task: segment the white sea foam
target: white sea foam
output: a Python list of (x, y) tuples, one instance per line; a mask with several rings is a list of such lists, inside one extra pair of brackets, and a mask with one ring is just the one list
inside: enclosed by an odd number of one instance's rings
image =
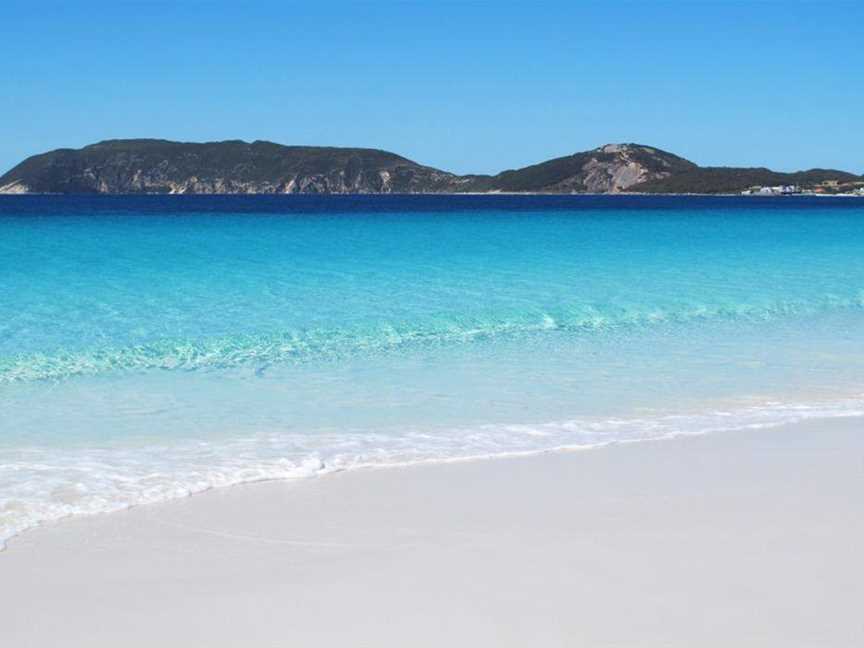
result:
[(142, 504), (166, 501), (220, 487), (265, 480), (296, 479), (359, 467), (383, 467), (429, 462), (448, 462), (572, 449), (587, 449), (612, 444), (664, 439), (732, 430), (772, 427), (809, 419), (864, 416), (864, 396), (842, 400), (807, 403), (777, 402), (700, 412), (617, 418), (587, 418), (534, 424), (482, 425), (466, 428), (402, 430), (399, 434), (349, 430), (316, 435), (274, 432), (224, 441), (188, 441), (139, 447), (21, 447), (0, 449), (0, 544), (26, 529), (69, 516), (112, 512)]

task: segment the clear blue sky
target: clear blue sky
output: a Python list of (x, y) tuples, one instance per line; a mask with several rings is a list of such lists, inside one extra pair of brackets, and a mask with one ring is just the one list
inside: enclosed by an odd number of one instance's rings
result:
[(77, 147), (106, 138), (153, 137), (186, 140), (265, 139), (283, 143), (380, 147), (398, 152), (421, 162), (456, 172), (494, 172), (613, 142), (632, 141), (663, 147), (702, 164), (766, 165), (783, 170), (814, 166), (864, 170), (864, 2), (500, 2), (186, 2), (4, 2), (0, 17), (0, 173), (30, 154), (61, 147)]

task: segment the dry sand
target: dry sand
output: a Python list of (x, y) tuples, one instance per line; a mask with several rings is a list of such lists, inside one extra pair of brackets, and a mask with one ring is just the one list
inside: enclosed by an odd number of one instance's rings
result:
[(861, 648), (864, 636), (864, 419), (839, 419), (771, 429), (610, 447), (596, 450), (469, 463), (349, 472), (301, 482), (256, 484), (109, 515), (69, 520), (23, 534), (0, 555), (0, 647), (90, 647), (94, 648), (266, 646), (565, 646)]

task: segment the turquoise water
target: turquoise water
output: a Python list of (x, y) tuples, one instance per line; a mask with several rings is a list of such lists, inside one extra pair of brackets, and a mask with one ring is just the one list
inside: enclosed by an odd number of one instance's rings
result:
[(44, 521), (76, 513), (106, 511), (244, 481), (305, 475), (358, 466), (499, 455), (782, 423), (804, 417), (858, 415), (864, 404), (864, 200), (529, 197), (486, 198), (5, 197), (0, 205), (0, 539)]

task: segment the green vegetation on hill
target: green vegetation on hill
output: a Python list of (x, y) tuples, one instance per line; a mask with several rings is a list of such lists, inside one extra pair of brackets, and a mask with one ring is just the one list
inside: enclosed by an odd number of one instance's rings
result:
[(192, 143), (137, 139), (105, 141), (76, 150), (62, 149), (29, 158), (0, 178), (0, 188), (15, 182), (25, 185), (32, 192), (73, 193), (267, 193), (301, 192), (312, 193), (402, 191), (406, 192), (432, 190), (439, 184), (447, 182), (452, 175), (418, 164), (396, 154), (373, 149), (299, 146), (287, 146), (261, 141), (250, 143), (235, 141)]
[(494, 176), (474, 176), (471, 186), (471, 191), (533, 192), (556, 185), (582, 173), (583, 167), (588, 157), (589, 153), (578, 153), (573, 155), (554, 159), (544, 162), (515, 170), (506, 170)]
[[(458, 193), (462, 192), (605, 193), (635, 192), (654, 193), (737, 193), (754, 186), (797, 185), (805, 189), (830, 180), (847, 187), (862, 178), (842, 171), (819, 169), (793, 173), (779, 173), (763, 168), (700, 167), (690, 161), (654, 147), (637, 144), (614, 144), (491, 175), (459, 176), (422, 165), (395, 154), (377, 149), (299, 146), (288, 146), (262, 141), (248, 143), (237, 140), (203, 143), (188, 143), (148, 139), (107, 140), (81, 149), (61, 149), (30, 157), (0, 178), (0, 193)], [(846, 189), (823, 188), (826, 192)]]

